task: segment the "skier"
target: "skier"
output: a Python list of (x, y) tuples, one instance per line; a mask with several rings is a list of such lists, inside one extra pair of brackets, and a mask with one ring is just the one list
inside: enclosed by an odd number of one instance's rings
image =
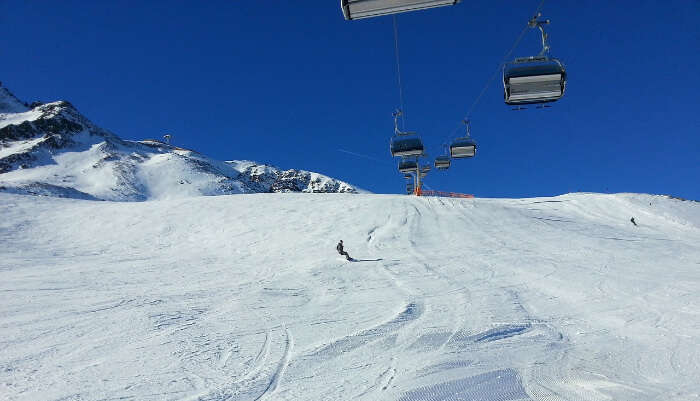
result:
[(630, 220), (632, 224), (635, 224), (633, 225), (637, 226), (637, 222), (636, 224), (635, 220), (633, 216)]
[(337, 244), (336, 249), (338, 251), (340, 255), (344, 255), (348, 261), (352, 260), (352, 259), (348, 253), (344, 251), (343, 246), (343, 240), (339, 240), (341, 241)]

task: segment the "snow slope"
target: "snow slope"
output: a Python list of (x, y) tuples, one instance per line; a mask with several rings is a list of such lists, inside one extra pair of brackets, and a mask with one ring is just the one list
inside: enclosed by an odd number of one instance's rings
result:
[[(679, 400), (695, 400), (700, 398), (700, 204), (660, 196), (579, 194), (529, 199), (451, 199), (380, 195), (311, 194), (259, 194), (188, 198), (132, 203), (105, 202), (0, 194), (0, 398), (7, 400), (483, 400)], [(342, 238), (356, 263), (346, 262), (334, 252), (335, 243)]]

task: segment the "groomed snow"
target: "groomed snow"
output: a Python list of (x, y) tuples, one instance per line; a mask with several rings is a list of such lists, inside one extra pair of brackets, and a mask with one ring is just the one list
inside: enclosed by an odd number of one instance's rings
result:
[[(7, 400), (483, 400), (691, 400), (700, 398), (700, 203), (646, 195), (573, 194), (552, 198), (514, 199), (452, 199), (383, 195), (311, 194), (261, 194), (187, 198), (133, 203), (105, 202), (0, 194), (0, 398)], [(333, 249), (340, 238), (357, 262), (345, 262)]]

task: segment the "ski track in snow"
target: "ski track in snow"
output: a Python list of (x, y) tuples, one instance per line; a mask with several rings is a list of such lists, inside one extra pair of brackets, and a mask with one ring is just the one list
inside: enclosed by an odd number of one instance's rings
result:
[[(9, 400), (112, 399), (220, 401), (227, 400), (450, 400), (517, 401), (700, 400), (700, 294), (700, 205), (648, 195), (572, 194), (554, 198), (514, 199), (454, 199), (377, 195), (305, 194), (238, 195), (130, 203), (84, 201), (0, 194), (0, 332), (0, 398)], [(348, 263), (334, 255), (335, 243), (342, 238), (358, 263)], [(628, 221), (634, 215), (639, 227)]]

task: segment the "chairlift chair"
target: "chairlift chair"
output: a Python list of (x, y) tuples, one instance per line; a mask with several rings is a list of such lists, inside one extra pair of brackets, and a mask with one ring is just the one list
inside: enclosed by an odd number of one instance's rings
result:
[(503, 72), (504, 98), (505, 103), (509, 105), (518, 105), (553, 102), (559, 99), (564, 95), (566, 83), (566, 71), (562, 63), (557, 59), (548, 57), (550, 48), (548, 41), (548, 35), (544, 30), (544, 26), (549, 24), (551, 20), (538, 20), (542, 13), (539, 13), (528, 21), (529, 28), (537, 28), (541, 31), (542, 49), (538, 56), (517, 58), (512, 62), (504, 65)]
[(453, 5), (458, 3), (462, 0), (341, 0), (341, 9), (346, 20), (350, 20), (380, 16), (443, 6)]
[(416, 132), (402, 132), (398, 127), (398, 117), (402, 114), (401, 110), (398, 110), (393, 114), (394, 118), (394, 135), (390, 141), (390, 151), (393, 157), (420, 156), (424, 154), (424, 146), (420, 137)]
[(445, 170), (449, 168), (451, 164), (451, 161), (449, 156), (437, 156), (435, 159), (434, 164), (435, 168), (439, 170)]
[(424, 147), (421, 138), (416, 133), (410, 132), (400, 133), (391, 138), (390, 146), (390, 150), (393, 157), (418, 156), (424, 154)]
[(410, 182), (406, 184), (406, 190), (407, 194), (412, 194), (415, 190), (415, 185), (412, 183), (414, 182)]
[(464, 122), (467, 127), (467, 131), (465, 136), (456, 139), (451, 143), (449, 148), (451, 157), (456, 159), (461, 158), (467, 158), (474, 157), (475, 155), (477, 145), (475, 141), (471, 138), (470, 129), (470, 124), (469, 120), (465, 120)]
[(566, 83), (566, 70), (559, 60), (542, 56), (519, 58), (513, 62), (505, 65), (503, 76), (505, 103), (509, 105), (517, 105), (552, 102), (558, 100), (564, 95)]
[(402, 158), (399, 162), (398, 167), (398, 171), (402, 173), (409, 173), (416, 172), (418, 167), (418, 164), (416, 159), (406, 158)]
[(452, 158), (469, 158), (475, 156), (476, 148), (476, 142), (472, 139), (468, 137), (464, 137), (462, 138), (457, 138), (450, 146), (450, 154)]
[(450, 155), (447, 144), (442, 144), (445, 149), (445, 154), (440, 156), (437, 156), (434, 161), (434, 165), (436, 169), (441, 170), (445, 170), (450, 168), (451, 162)]

